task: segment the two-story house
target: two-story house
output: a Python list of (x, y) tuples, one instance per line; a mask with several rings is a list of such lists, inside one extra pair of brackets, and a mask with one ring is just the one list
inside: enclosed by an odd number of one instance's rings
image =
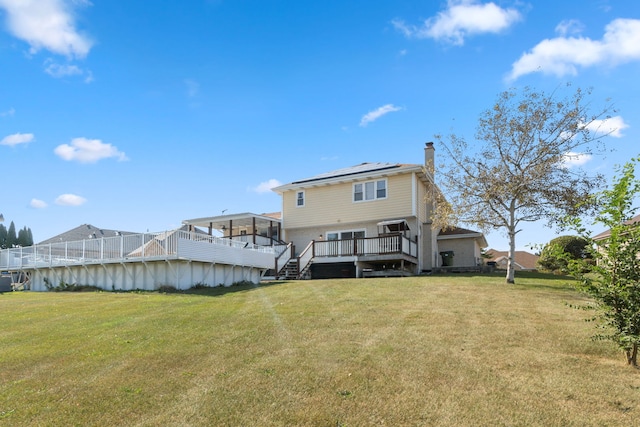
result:
[(289, 270), (287, 277), (309, 274), (314, 278), (333, 277), (365, 277), (369, 275), (416, 274), (446, 265), (465, 267), (481, 265), (480, 248), (488, 246), (482, 233), (459, 229), (442, 232), (433, 229), (431, 219), (438, 189), (434, 182), (434, 148), (432, 143), (426, 143), (424, 164), (366, 163), (295, 181), (273, 189), (282, 196), (282, 239), (292, 245), (275, 264), (278, 272)]

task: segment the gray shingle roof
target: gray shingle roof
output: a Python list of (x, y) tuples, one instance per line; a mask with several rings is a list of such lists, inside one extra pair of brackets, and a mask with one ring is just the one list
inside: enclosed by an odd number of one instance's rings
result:
[(125, 235), (136, 234), (138, 233), (115, 230), (102, 229), (89, 224), (84, 224), (77, 227), (55, 236), (38, 243), (39, 244), (44, 244), (65, 242), (78, 241), (93, 238), (112, 237), (120, 235)]
[(398, 168), (403, 166), (399, 164), (389, 163), (362, 163), (362, 164), (332, 171), (324, 173), (308, 178), (293, 182), (292, 184), (297, 184), (320, 180), (340, 177), (375, 171)]
[[(612, 230), (608, 229), (594, 236), (593, 240), (599, 241), (597, 240), (602, 240), (607, 238), (611, 236), (611, 231)], [(624, 223), (627, 225), (636, 224), (636, 223), (640, 223), (640, 215), (637, 215)]]

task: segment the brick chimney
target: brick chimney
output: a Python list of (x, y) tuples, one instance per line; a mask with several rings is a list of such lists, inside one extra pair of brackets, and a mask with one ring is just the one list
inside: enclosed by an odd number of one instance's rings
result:
[(434, 173), (435, 167), (435, 150), (433, 146), (433, 142), (427, 142), (425, 145), (425, 167), (432, 178)]

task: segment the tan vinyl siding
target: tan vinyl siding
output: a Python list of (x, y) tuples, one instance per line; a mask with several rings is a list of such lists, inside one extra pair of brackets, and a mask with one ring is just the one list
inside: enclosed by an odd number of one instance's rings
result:
[[(285, 222), (284, 226), (288, 229), (306, 227), (346, 224), (367, 221), (374, 221), (392, 218), (408, 217), (412, 215), (412, 202), (413, 198), (411, 180), (414, 174), (406, 174), (387, 177), (387, 199), (378, 199), (369, 201), (353, 202), (353, 182), (305, 188), (305, 207), (296, 207), (296, 195), (299, 190), (291, 190), (283, 193), (283, 206)], [(372, 180), (363, 180), (358, 182), (366, 182)]]
[(419, 222), (423, 223), (428, 221), (426, 208), (427, 198), (426, 190), (424, 184), (414, 176), (414, 178), (416, 181), (417, 190), (416, 191), (417, 215)]
[[(438, 248), (439, 252), (450, 251), (454, 251), (453, 262), (453, 267), (470, 267), (478, 265), (480, 259), (480, 249), (475, 239), (469, 238), (458, 239), (438, 240)], [(439, 261), (439, 265), (442, 265), (440, 258)]]

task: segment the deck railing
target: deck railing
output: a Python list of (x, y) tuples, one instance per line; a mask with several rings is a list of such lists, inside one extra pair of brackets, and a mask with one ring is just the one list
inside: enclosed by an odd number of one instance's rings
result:
[(294, 247), (292, 243), (289, 243), (284, 250), (276, 254), (275, 261), (275, 266), (274, 266), (276, 274), (280, 273), (291, 259), (294, 257)]
[(312, 241), (299, 256), (298, 259), (298, 275), (302, 274), (309, 266), (309, 265), (315, 256), (314, 251), (315, 246)]
[(150, 233), (132, 234), (77, 241), (53, 243), (48, 244), (14, 248), (0, 250), (0, 269), (8, 270), (13, 269), (69, 265), (155, 258), (180, 258), (178, 241), (182, 239), (209, 243), (213, 245), (219, 245), (235, 247), (241, 249), (275, 254), (276, 248), (256, 245), (248, 242), (239, 241), (193, 232), (176, 230), (156, 233)]
[[(275, 246), (283, 243), (278, 240), (271, 237), (261, 235), (257, 234), (246, 234), (244, 235), (234, 235), (230, 237), (232, 240), (237, 241), (254, 243), (261, 246)], [(227, 235), (225, 238), (229, 238)]]
[(314, 257), (332, 257), (345, 256), (368, 255), (405, 254), (413, 257), (417, 257), (417, 243), (402, 235), (385, 236), (339, 240), (319, 241), (314, 241)]
[[(417, 243), (404, 236), (397, 235), (325, 241), (312, 241), (300, 254), (297, 258), (298, 275), (302, 275), (314, 258), (322, 257), (358, 256), (375, 255), (398, 255), (402, 254), (417, 258)], [(291, 250), (283, 252), (280, 256), (276, 257), (276, 271), (280, 273), (288, 261), (293, 258), (293, 251), (291, 247)]]

